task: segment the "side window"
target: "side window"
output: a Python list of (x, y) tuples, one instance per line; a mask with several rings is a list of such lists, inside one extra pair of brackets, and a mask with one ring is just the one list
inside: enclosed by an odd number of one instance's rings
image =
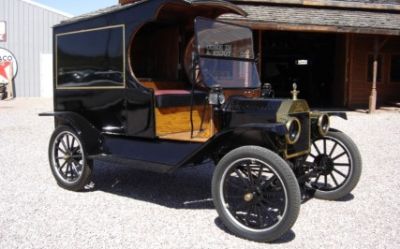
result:
[(125, 62), (124, 64), (125, 53), (124, 26), (114, 26), (97, 29), (66, 33), (56, 35), (56, 46), (57, 88), (120, 88), (125, 86)]
[[(373, 80), (373, 68), (374, 56), (371, 54), (368, 55), (367, 73), (367, 78), (368, 82), (372, 82)], [(383, 57), (380, 53), (378, 56), (378, 69), (377, 82), (382, 82), (382, 69)]]
[(391, 58), (390, 76), (390, 80), (391, 82), (400, 83), (400, 54), (396, 55), (392, 55)]

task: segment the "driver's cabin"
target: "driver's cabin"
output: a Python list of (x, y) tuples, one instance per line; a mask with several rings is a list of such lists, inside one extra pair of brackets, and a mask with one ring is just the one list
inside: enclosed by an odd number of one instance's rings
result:
[[(68, 111), (78, 113), (89, 121), (101, 132), (112, 134), (183, 141), (204, 142), (218, 131), (220, 124), (214, 118), (212, 106), (209, 102), (209, 92), (214, 85), (222, 85), (226, 88), (224, 98), (234, 95), (244, 95), (248, 97), (255, 97), (260, 95), (260, 84), (254, 61), (252, 34), (250, 30), (239, 26), (215, 23), (211, 20), (225, 13), (245, 15), (244, 11), (229, 2), (213, 0), (208, 1), (170, 0), (147, 0), (116, 6), (90, 14), (71, 19), (54, 28), (55, 54), (55, 111)], [(219, 63), (214, 62), (215, 57), (219, 57)], [(200, 74), (199, 66), (203, 69)]]

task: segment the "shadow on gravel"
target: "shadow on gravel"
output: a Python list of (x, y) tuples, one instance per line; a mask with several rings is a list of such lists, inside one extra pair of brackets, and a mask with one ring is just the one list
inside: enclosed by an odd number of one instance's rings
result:
[[(117, 165), (112, 165), (96, 162), (94, 169), (93, 180), (94, 186), (90, 186), (89, 191), (101, 191), (117, 195), (153, 203), (170, 208), (183, 209), (214, 209), (211, 194), (211, 182), (214, 165), (205, 165), (192, 168), (187, 168), (179, 170), (173, 174), (161, 174), (141, 171)], [(314, 198), (313, 191), (306, 191), (302, 189), (302, 205)], [(335, 201), (344, 202), (354, 200), (354, 195), (350, 193), (344, 197)]]
[(350, 201), (354, 199), (354, 195), (351, 193), (350, 193), (345, 196), (339, 199), (338, 199), (334, 201), (341, 202), (346, 202)]
[[(88, 191), (101, 191), (125, 197), (152, 203), (171, 208), (182, 209), (215, 209), (211, 197), (211, 182), (214, 165), (205, 165), (192, 168), (187, 168), (179, 170), (173, 174), (160, 174), (135, 170), (126, 167), (115, 165), (109, 165), (102, 163), (96, 162), (94, 166), (93, 179), (92, 177), (93, 184)], [(295, 239), (296, 236), (292, 229), (272, 244), (276, 244), (287, 243)], [(313, 191), (302, 191), (302, 205), (313, 198)], [(217, 217), (214, 222), (218, 228), (234, 236), (223, 224), (221, 220)], [(350, 193), (337, 201), (344, 202), (354, 200), (354, 195)]]
[(112, 165), (96, 162), (94, 168), (94, 172), (92, 180), (95, 185), (88, 191), (101, 191), (138, 200), (149, 202), (172, 208), (181, 209), (214, 209), (211, 194), (211, 182), (213, 169), (213, 165), (205, 165), (194, 168), (188, 168), (179, 170), (173, 174), (160, 174), (135, 170), (122, 166)]
[[(271, 244), (280, 244), (287, 243), (295, 239), (296, 236), (292, 229), (291, 229), (286, 233), (282, 236), (282, 237), (275, 241), (268, 243)], [(236, 236), (227, 229), (222, 222), (218, 216), (214, 221), (214, 222), (218, 228), (219, 228), (225, 232), (233, 236)]]
[[(171, 208), (180, 209), (214, 209), (211, 194), (211, 182), (214, 165), (205, 165), (192, 168), (187, 168), (179, 170), (173, 174), (160, 174), (135, 170), (126, 167), (115, 165), (109, 165), (102, 163), (96, 162), (94, 166), (93, 179), (92, 177), (93, 184), (88, 191), (101, 191), (125, 197), (152, 203)], [(296, 236), (292, 229), (272, 244), (278, 244), (287, 243), (295, 239)], [(304, 204), (313, 198), (313, 191), (306, 191), (302, 190), (302, 204)], [(221, 220), (217, 217), (214, 222), (218, 228), (232, 235), (223, 224)], [(355, 195), (349, 194), (337, 201), (344, 202), (353, 200)]]

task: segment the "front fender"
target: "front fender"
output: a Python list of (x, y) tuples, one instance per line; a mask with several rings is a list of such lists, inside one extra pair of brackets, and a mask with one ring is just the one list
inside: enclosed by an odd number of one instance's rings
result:
[(285, 125), (277, 123), (269, 124), (247, 124), (217, 133), (193, 153), (184, 159), (177, 167), (180, 167), (192, 163), (200, 162), (204, 159), (209, 157), (216, 161), (218, 161), (223, 155), (236, 148), (248, 145), (255, 145), (263, 147), (275, 152), (278, 153), (284, 150), (284, 141), (286, 133), (287, 133)]
[(102, 141), (101, 134), (87, 119), (80, 115), (76, 113), (72, 112), (50, 112), (48, 113), (40, 113), (39, 116), (44, 117), (54, 117), (55, 119), (56, 127), (63, 125), (69, 126), (74, 129), (84, 142), (86, 151), (88, 155), (92, 155), (99, 154), (101, 150), (101, 145)]
[(332, 116), (336, 116), (341, 118), (345, 120), (349, 119), (347, 117), (347, 113), (345, 112), (325, 112), (327, 115), (331, 117)]
[(330, 117), (335, 116), (339, 117), (345, 120), (349, 119), (347, 118), (347, 114), (346, 112), (336, 111), (318, 111), (316, 110), (311, 112), (312, 116), (314, 115), (314, 117), (322, 114), (326, 114)]

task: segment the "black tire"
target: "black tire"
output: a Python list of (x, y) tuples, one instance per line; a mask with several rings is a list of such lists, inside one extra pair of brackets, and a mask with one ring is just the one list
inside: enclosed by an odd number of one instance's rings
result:
[(54, 131), (50, 139), (49, 148), (49, 157), (50, 167), (53, 175), (56, 180), (58, 185), (67, 190), (76, 191), (83, 190), (85, 186), (89, 183), (92, 171), (92, 161), (87, 159), (84, 142), (76, 132), (76, 131), (69, 127), (65, 126), (61, 126)]
[[(313, 140), (312, 151), (307, 159), (310, 162), (317, 162), (319, 173), (310, 178), (309, 186), (315, 190), (314, 196), (319, 199), (330, 200), (336, 200), (344, 197), (350, 193), (355, 188), (359, 181), (362, 170), (362, 159), (359, 151), (352, 139), (342, 132), (337, 130), (331, 130), (325, 137)], [(324, 149), (313, 152), (318, 145), (318, 143), (321, 144)], [(321, 184), (317, 178), (321, 178), (322, 175), (323, 183)], [(325, 157), (324, 161), (317, 158)], [(329, 143), (332, 143), (331, 148), (329, 148)]]
[[(296, 178), (293, 172), (289, 166), (283, 159), (273, 152), (264, 148), (256, 146), (245, 146), (236, 149), (230, 152), (221, 159), (214, 172), (212, 182), (212, 195), (215, 206), (220, 218), (226, 227), (235, 235), (251, 240), (262, 242), (270, 242), (278, 239), (290, 229), (294, 224), (299, 214), (301, 199), (299, 186)], [(244, 184), (239, 187), (233, 181), (242, 182), (243, 176), (247, 176), (248, 185)], [(229, 191), (236, 189), (241, 193), (238, 197), (230, 196)], [(244, 206), (248, 207), (248, 211), (244, 218), (242, 213), (238, 207)], [(236, 199), (238, 203), (235, 207), (236, 201), (230, 201)], [(236, 173), (238, 177), (231, 176)]]

